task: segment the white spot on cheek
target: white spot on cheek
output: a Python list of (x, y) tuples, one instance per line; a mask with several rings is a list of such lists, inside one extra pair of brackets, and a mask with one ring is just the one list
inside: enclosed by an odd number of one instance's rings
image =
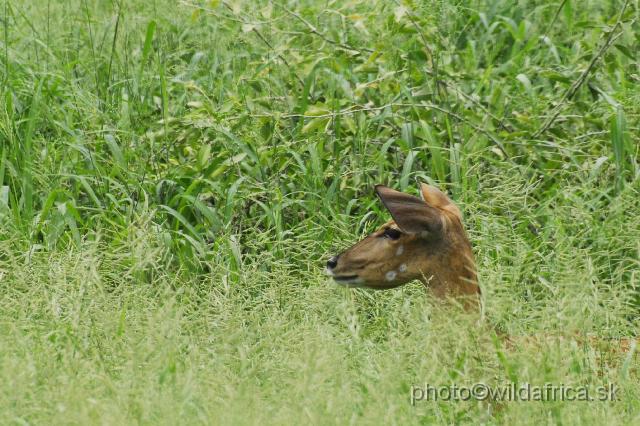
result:
[(401, 273), (406, 271), (407, 269), (406, 263), (405, 265), (404, 263), (400, 265), (399, 270)]
[(396, 278), (397, 274), (395, 271), (388, 271), (385, 276), (385, 279), (388, 281), (392, 281)]
[(396, 256), (398, 256), (402, 255), (404, 251), (404, 247), (401, 245), (400, 245), (397, 250), (396, 252)]

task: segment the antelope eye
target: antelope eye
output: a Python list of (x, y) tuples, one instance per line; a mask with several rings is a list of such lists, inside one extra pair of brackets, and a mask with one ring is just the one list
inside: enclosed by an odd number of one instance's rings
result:
[(402, 232), (396, 229), (392, 228), (385, 228), (383, 236), (386, 238), (393, 240), (397, 240), (402, 234)]

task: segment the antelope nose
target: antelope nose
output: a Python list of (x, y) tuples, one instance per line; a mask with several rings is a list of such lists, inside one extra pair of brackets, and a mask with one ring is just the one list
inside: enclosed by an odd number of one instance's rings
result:
[(328, 269), (332, 269), (336, 267), (337, 266), (338, 258), (337, 256), (334, 256), (328, 260), (326, 264)]

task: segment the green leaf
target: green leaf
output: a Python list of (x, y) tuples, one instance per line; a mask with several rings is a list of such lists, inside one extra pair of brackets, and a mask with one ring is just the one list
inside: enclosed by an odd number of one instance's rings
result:
[(153, 38), (156, 28), (156, 22), (153, 20), (148, 23), (142, 53), (142, 58), (140, 62), (138, 74), (138, 81), (141, 81), (144, 67), (148, 60), (149, 56), (151, 52)]

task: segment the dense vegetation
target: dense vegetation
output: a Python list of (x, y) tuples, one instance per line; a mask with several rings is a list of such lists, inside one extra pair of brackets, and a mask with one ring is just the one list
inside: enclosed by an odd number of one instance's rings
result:
[[(637, 354), (617, 352), (615, 342), (595, 347), (570, 336), (587, 334), (614, 338), (636, 334), (640, 310), (640, 158), (637, 140), (640, 113), (639, 10), (636, 1), (367, 1), (168, 1), (35, 0), (3, 2), (0, 77), (0, 410), (8, 424), (89, 423), (284, 423), (292, 419), (324, 424), (457, 422), (634, 423), (640, 410)], [(372, 186), (380, 182), (415, 194), (416, 181), (428, 181), (448, 190), (463, 210), (476, 255), (485, 305), (485, 323), (477, 324), (460, 313), (442, 312), (418, 282), (387, 293), (341, 289), (321, 274), (325, 258), (372, 230), (388, 217), (373, 195)], [(586, 385), (617, 384), (618, 402), (409, 402), (412, 385), (471, 385), (476, 382)], [(494, 330), (514, 336), (544, 334), (567, 337), (528, 345), (507, 346)]]

